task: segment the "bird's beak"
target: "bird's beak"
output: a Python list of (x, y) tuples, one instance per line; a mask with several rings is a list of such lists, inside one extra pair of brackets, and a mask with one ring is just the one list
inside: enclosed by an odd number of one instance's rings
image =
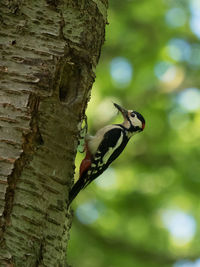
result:
[(127, 120), (128, 111), (117, 104), (115, 103), (113, 103), (116, 108), (121, 112), (125, 120), (126, 118)]

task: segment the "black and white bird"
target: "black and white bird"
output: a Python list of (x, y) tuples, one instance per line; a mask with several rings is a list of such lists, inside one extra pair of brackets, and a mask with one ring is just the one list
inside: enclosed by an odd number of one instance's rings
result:
[(85, 147), (86, 155), (81, 163), (80, 168), (80, 175), (78, 180), (73, 186), (69, 194), (69, 199), (68, 206), (72, 202), (79, 192), (105, 171), (112, 162), (119, 156), (126, 146), (131, 137), (136, 134), (144, 130), (145, 125), (145, 121), (142, 115), (135, 111), (131, 110), (127, 110), (118, 105), (119, 104), (114, 103), (114, 105), (122, 114), (125, 121), (121, 124), (115, 124), (106, 126), (99, 130), (97, 132), (95, 136), (91, 136), (87, 134), (85, 138)]

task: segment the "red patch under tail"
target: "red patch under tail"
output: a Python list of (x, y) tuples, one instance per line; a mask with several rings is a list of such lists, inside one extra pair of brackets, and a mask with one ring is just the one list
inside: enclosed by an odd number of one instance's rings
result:
[(90, 167), (91, 165), (91, 154), (88, 148), (88, 146), (86, 142), (85, 148), (86, 152), (86, 156), (85, 157), (82, 161), (80, 167), (80, 172), (79, 170), (80, 174), (79, 179), (83, 176), (84, 172), (85, 174)]

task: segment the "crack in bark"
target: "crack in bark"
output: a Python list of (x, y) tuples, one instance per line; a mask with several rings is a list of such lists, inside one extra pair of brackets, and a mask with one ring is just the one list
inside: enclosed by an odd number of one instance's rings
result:
[(57, 8), (57, 7), (59, 4), (59, 0), (46, 0), (47, 4), (53, 6), (51, 7)]
[[(24, 133), (22, 139), (23, 137), (22, 151), (23, 149), (23, 151), (19, 158), (15, 161), (12, 173), (8, 176), (8, 185), (5, 196), (5, 206), (3, 214), (2, 230), (1, 237), (2, 237), (7, 225), (9, 225), (10, 221), (10, 214), (11, 216), (13, 206), (15, 189), (17, 184), (18, 178), (21, 174), (24, 168), (28, 163), (31, 159), (31, 158), (34, 153), (35, 149), (34, 148), (36, 142), (38, 145), (42, 144), (42, 140), (36, 120), (37, 112), (39, 104), (39, 98), (32, 94), (30, 94), (29, 98), (29, 102), (27, 106), (30, 110), (31, 114), (30, 129), (28, 133)], [(36, 110), (36, 113), (32, 113), (35, 112)]]
[(60, 21), (60, 25), (59, 34), (60, 38), (66, 41), (70, 41), (65, 39), (67, 38), (64, 36), (64, 34), (63, 29), (65, 25), (65, 21), (63, 15), (63, 13), (60, 9), (60, 19), (61, 17)]
[(43, 243), (42, 241), (40, 247), (38, 257), (36, 264), (36, 267), (42, 266), (41, 265), (42, 260), (43, 262)]

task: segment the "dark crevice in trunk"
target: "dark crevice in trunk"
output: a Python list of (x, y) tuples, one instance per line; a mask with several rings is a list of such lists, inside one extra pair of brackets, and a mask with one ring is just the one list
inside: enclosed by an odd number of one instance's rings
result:
[(28, 106), (30, 109), (31, 117), (30, 126), (30, 130), (28, 133), (24, 133), (22, 138), (23, 138), (22, 150), (23, 150), (19, 158), (15, 161), (14, 166), (12, 173), (8, 176), (8, 185), (5, 196), (5, 206), (3, 214), (4, 220), (1, 221), (3, 221), (2, 230), (2, 235), (10, 221), (10, 214), (12, 213), (13, 203), (16, 185), (19, 178), (24, 168), (30, 161), (34, 152), (35, 151), (37, 146), (43, 144), (42, 136), (41, 136), (37, 123), (37, 112), (39, 104), (39, 97), (33, 94), (30, 94)]

